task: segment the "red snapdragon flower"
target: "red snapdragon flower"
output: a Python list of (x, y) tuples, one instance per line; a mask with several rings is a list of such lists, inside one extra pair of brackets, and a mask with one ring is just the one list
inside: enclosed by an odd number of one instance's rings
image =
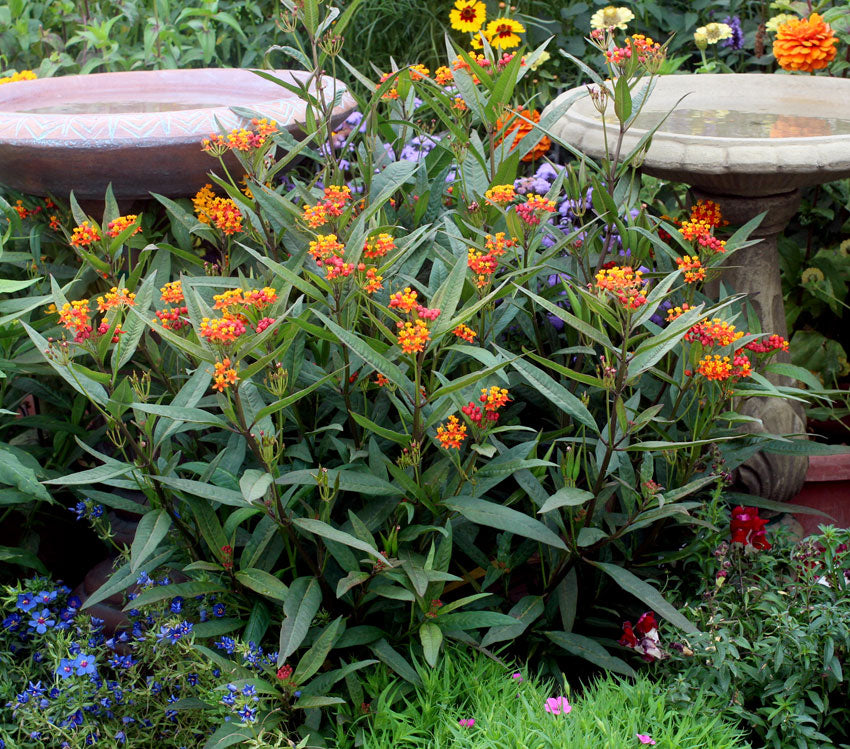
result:
[(758, 508), (738, 506), (732, 512), (730, 523), (731, 542), (753, 547), (758, 550), (767, 550), (771, 548), (771, 544), (767, 540), (764, 528), (768, 521), (758, 516)]

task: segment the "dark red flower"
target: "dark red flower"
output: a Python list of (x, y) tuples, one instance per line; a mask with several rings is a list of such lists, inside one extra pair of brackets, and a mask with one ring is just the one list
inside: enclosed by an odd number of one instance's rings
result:
[(626, 647), (633, 648), (638, 645), (638, 640), (633, 630), (631, 622), (623, 622), (623, 635), (618, 643)]
[(758, 516), (758, 508), (738, 506), (732, 510), (730, 524), (731, 542), (741, 544), (745, 546), (749, 545), (758, 550), (766, 550), (771, 548), (771, 544), (767, 541), (764, 529), (768, 521)]
[(638, 634), (642, 636), (646, 635), (649, 632), (658, 628), (658, 624), (653, 613), (652, 611), (643, 613), (636, 623), (635, 628)]

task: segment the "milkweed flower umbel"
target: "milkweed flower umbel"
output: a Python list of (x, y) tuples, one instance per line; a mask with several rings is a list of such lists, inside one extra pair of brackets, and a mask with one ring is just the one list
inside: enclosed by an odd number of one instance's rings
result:
[(88, 221), (83, 221), (80, 225), (74, 228), (70, 240), (70, 244), (75, 247), (81, 248), (90, 246), (101, 239), (101, 235), (97, 227), (93, 225)]
[(506, 184), (504, 185), (495, 185), (485, 192), (485, 199), (489, 202), (498, 205), (506, 205), (512, 202), (516, 198), (516, 193), (513, 184)]
[(459, 449), (467, 435), (467, 426), (461, 423), (455, 414), (448, 417), (446, 424), (438, 426), (436, 436), (442, 447), (446, 449)]
[(676, 258), (676, 264), (683, 273), (684, 279), (686, 283), (691, 284), (706, 280), (706, 271), (700, 260), (697, 256), (687, 256)]
[(235, 342), (237, 338), (246, 332), (245, 324), (241, 320), (234, 318), (225, 317), (223, 318), (203, 318), (200, 327), (200, 335), (210, 343), (225, 344), (229, 344)]
[(773, 46), (773, 53), (778, 63), (784, 70), (810, 72), (825, 68), (835, 58), (837, 40), (831, 28), (818, 13), (812, 13), (807, 19), (791, 19), (778, 27)]
[(430, 340), (431, 334), (427, 324), (423, 321), (418, 319), (413, 321), (397, 322), (398, 333), (397, 335), (399, 345), (404, 353), (409, 354), (420, 353), (424, 351), (427, 344)]
[[(108, 223), (106, 233), (110, 238), (114, 238), (118, 236), (133, 225), (138, 220), (138, 215), (130, 214), (131, 215), (121, 216)], [(137, 226), (130, 236), (134, 236), (142, 231), (141, 226)]]
[(128, 288), (122, 288), (112, 287), (110, 291), (103, 296), (97, 298), (97, 307), (100, 312), (105, 312), (111, 309), (127, 306), (135, 306), (135, 293), (129, 292)]
[(554, 213), (556, 209), (554, 201), (533, 193), (526, 194), (526, 201), (516, 206), (517, 215), (529, 226), (534, 226), (540, 224), (541, 220), (541, 214), (546, 213)]
[(622, 306), (635, 310), (647, 302), (643, 289), (645, 283), (642, 277), (642, 271), (636, 271), (629, 266), (615, 266), (604, 268), (597, 273), (595, 285), (600, 290), (607, 291), (614, 295)]
[(231, 358), (225, 358), (221, 361), (215, 363), (214, 368), (212, 389), (222, 392), (238, 381), (237, 371), (232, 365)]

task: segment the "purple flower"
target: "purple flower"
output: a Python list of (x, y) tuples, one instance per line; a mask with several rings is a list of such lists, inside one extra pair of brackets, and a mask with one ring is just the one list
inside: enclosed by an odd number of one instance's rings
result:
[(735, 50), (739, 50), (743, 48), (744, 44), (744, 35), (739, 16), (736, 15), (732, 16), (727, 16), (722, 23), (729, 25), (732, 30), (732, 36), (724, 40), (721, 44), (721, 46)]
[(462, 719), (464, 718), (458, 720), (458, 722), (461, 727), (465, 727), (469, 728), (475, 725), (475, 718)]
[(636, 736), (640, 743), (646, 745), (655, 745), (656, 741), (652, 739), (650, 735), (646, 734), (640, 734), (639, 732)]
[(22, 593), (18, 595), (17, 603), (17, 607), (27, 613), (37, 605), (36, 597), (28, 593)]
[(225, 615), (226, 611), (226, 606), (222, 603), (217, 603), (213, 606), (212, 611), (213, 615), (217, 618), (221, 618)]
[(183, 597), (178, 596), (171, 600), (170, 609), (172, 613), (181, 613), (183, 606)]
[(76, 657), (73, 664), (76, 668), (76, 675), (81, 676), (94, 674), (96, 670), (96, 663), (94, 657), (80, 652)]
[(49, 609), (45, 608), (39, 613), (33, 614), (32, 618), (29, 622), (29, 627), (35, 629), (37, 633), (44, 634), (48, 627), (53, 627), (55, 624), (55, 620), (50, 618), (51, 614)]
[(544, 708), (546, 712), (556, 715), (565, 715), (570, 713), (572, 708), (566, 697), (562, 696), (548, 698), (546, 699)]

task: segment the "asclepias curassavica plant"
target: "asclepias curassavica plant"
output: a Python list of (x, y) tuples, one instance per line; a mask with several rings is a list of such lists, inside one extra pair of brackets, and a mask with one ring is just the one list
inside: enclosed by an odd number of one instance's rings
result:
[[(278, 647), (279, 705), (256, 713), (249, 723), (299, 725), (299, 710), (346, 703), (334, 689), (345, 680), (351, 704), (358, 705), (356, 671), (378, 659), (411, 683), (419, 680), (404, 651), (435, 664), (445, 637), (485, 648), (511, 641), (544, 660), (567, 652), (624, 675), (634, 673), (628, 662), (608, 650), (635, 599), (686, 633), (697, 629), (636, 569), (658, 554), (672, 528), (693, 523), (701, 492), (723, 485), (738, 461), (771, 438), (741, 435), (733, 401), (746, 395), (795, 396), (756, 374), (785, 341), (748, 330), (737, 295), (711, 300), (703, 290), (725, 261), (745, 248), (755, 221), (722, 240), (717, 206), (699, 203), (679, 228), (648, 215), (638, 200), (641, 142), (633, 153), (621, 153), (622, 137), (640, 108), (665, 47), (641, 37), (623, 43), (641, 52), (627, 57), (612, 37), (593, 39), (608, 68), (588, 94), (609, 114), (611, 157), (595, 163), (561, 142), (574, 158), (568, 165), (546, 164), (532, 178), (518, 178), (525, 156), (541, 158), (549, 143), (547, 129), (564, 108), (537, 121), (511, 100), (516, 83), (541, 50), (500, 56), (484, 39), (479, 54), (451, 48), (452, 62), (434, 73), (415, 64), (369, 82), (357, 117), (341, 128), (330, 116), (334, 103), (302, 92), (311, 108), (300, 143), (259, 117), (241, 130), (213, 135), (202, 145), (213, 156), (211, 184), (188, 204), (159, 197), (170, 217), (173, 242), (140, 242), (144, 217), (120, 215), (109, 195), (100, 224), (70, 201), (76, 225), (67, 238), (94, 284), (88, 296), (69, 297), (54, 283), (52, 311), (24, 326), (33, 343), (66, 386), (85, 396), (108, 437), (109, 450), (78, 442), (97, 465), (47, 482), (108, 506), (122, 506), (126, 490), (142, 492), (148, 505), (133, 542), (108, 583), (83, 606), (128, 588), (160, 567), (180, 572), (180, 581), (141, 592), (127, 607), (138, 609), (173, 596), (226, 594), (231, 615), (215, 631)], [(340, 43), (324, 35), (333, 16), (310, 1), (293, 10), (308, 43), (295, 56), (332, 71)], [(320, 168), (279, 176), (300, 154)], [(235, 721), (222, 727), (222, 737), (247, 729)], [(612, 608), (611, 590), (630, 594)], [(413, 143), (416, 157), (395, 159)]]

